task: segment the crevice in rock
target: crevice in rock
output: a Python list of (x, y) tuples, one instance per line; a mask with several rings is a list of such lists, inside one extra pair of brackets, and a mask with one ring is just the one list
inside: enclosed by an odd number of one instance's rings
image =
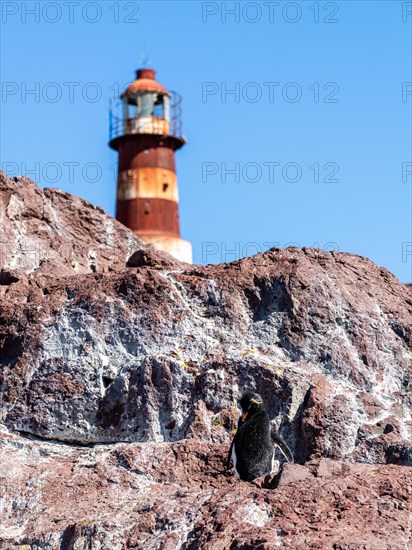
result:
[(392, 320), (389, 320), (389, 326), (396, 335), (404, 341), (407, 345), (409, 347), (411, 346), (412, 334), (405, 329), (405, 327), (404, 327)]
[(11, 271), (2, 269), (0, 271), (0, 286), (8, 286), (19, 281), (21, 279)]
[(299, 406), (295, 416), (295, 421), (297, 430), (298, 438), (296, 445), (294, 458), (296, 464), (305, 464), (305, 462), (309, 460), (315, 448), (315, 431), (308, 426), (306, 421), (307, 417), (307, 411), (314, 406), (314, 402), (312, 393), (313, 391), (313, 386), (310, 386), (307, 391), (302, 402)]
[(74, 546), (74, 544), (76, 541), (76, 526), (74, 525), (70, 525), (64, 529), (59, 550), (73, 550)]
[(101, 441), (90, 443), (83, 443), (78, 441), (72, 440), (60, 440), (56, 438), (49, 438), (44, 436), (40, 436), (27, 431), (21, 430), (13, 430), (10, 426), (10, 430), (29, 440), (61, 445), (69, 447), (82, 448), (93, 448), (98, 446), (107, 445), (127, 444), (136, 443), (140, 443), (137, 441), (124, 440), (108, 441)]

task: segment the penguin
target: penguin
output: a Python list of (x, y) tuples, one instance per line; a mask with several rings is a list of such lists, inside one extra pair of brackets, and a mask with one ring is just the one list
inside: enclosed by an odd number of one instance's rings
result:
[(293, 456), (287, 445), (271, 426), (269, 418), (260, 395), (255, 393), (245, 393), (240, 398), (239, 402), (242, 412), (238, 422), (238, 429), (233, 439), (229, 452), (226, 465), (228, 470), (230, 466), (230, 461), (232, 461), (236, 476), (243, 481), (251, 481), (256, 478), (271, 472), (273, 464), (274, 452), (274, 445), (278, 446), (289, 461), (293, 462)]
[(239, 402), (242, 412), (238, 425), (238, 429), (232, 442), (227, 461), (227, 467), (230, 467), (230, 460), (232, 460), (234, 469), (238, 478), (244, 481), (251, 481), (256, 478), (266, 474), (270, 472), (272, 468), (273, 448), (270, 432), (270, 421), (267, 413), (264, 407), (262, 397), (255, 393), (246, 393), (241, 396)]

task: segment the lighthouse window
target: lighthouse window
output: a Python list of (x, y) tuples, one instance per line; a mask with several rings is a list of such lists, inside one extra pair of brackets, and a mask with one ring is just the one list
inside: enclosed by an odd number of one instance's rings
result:
[(170, 98), (167, 96), (163, 96), (164, 108), (164, 116), (163, 118), (170, 122)]
[(129, 104), (128, 107), (129, 111), (128, 118), (134, 118), (139, 117), (152, 116), (170, 121), (170, 99), (167, 95), (151, 92), (146, 93), (140, 93), (134, 98), (135, 104)]
[(136, 104), (129, 103), (131, 104), (128, 104), (127, 118), (131, 119), (136, 118), (137, 114), (137, 108)]
[(153, 114), (153, 94), (151, 93), (144, 93), (139, 96), (138, 101), (138, 116), (152, 116)]
[(164, 107), (163, 100), (164, 96), (159, 94), (158, 93), (155, 97), (154, 106), (154, 116), (158, 118), (164, 118)]
[(163, 183), (163, 192), (166, 192), (168, 188), (169, 184), (167, 183)]

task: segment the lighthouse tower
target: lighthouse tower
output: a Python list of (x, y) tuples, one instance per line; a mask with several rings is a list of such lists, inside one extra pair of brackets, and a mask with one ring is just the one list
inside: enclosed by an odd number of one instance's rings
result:
[(181, 238), (178, 213), (179, 202), (174, 153), (186, 143), (182, 134), (181, 115), (181, 97), (177, 94), (166, 90), (155, 78), (155, 73), (153, 69), (144, 68), (137, 71), (136, 80), (130, 84), (121, 96), (122, 113), (117, 116), (110, 111), (110, 147), (119, 152), (118, 164), (116, 219), (129, 228), (146, 243), (150, 243), (169, 253), (177, 259), (192, 263), (192, 250), (191, 243)]

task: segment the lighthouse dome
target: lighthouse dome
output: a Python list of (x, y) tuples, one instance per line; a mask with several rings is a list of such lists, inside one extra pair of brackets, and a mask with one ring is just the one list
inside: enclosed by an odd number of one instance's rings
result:
[(163, 85), (158, 82), (155, 78), (155, 70), (147, 68), (139, 69), (136, 74), (136, 80), (131, 83), (126, 89), (122, 95), (122, 99), (128, 96), (132, 96), (139, 93), (151, 92), (164, 94), (170, 97), (171, 94), (165, 89)]

